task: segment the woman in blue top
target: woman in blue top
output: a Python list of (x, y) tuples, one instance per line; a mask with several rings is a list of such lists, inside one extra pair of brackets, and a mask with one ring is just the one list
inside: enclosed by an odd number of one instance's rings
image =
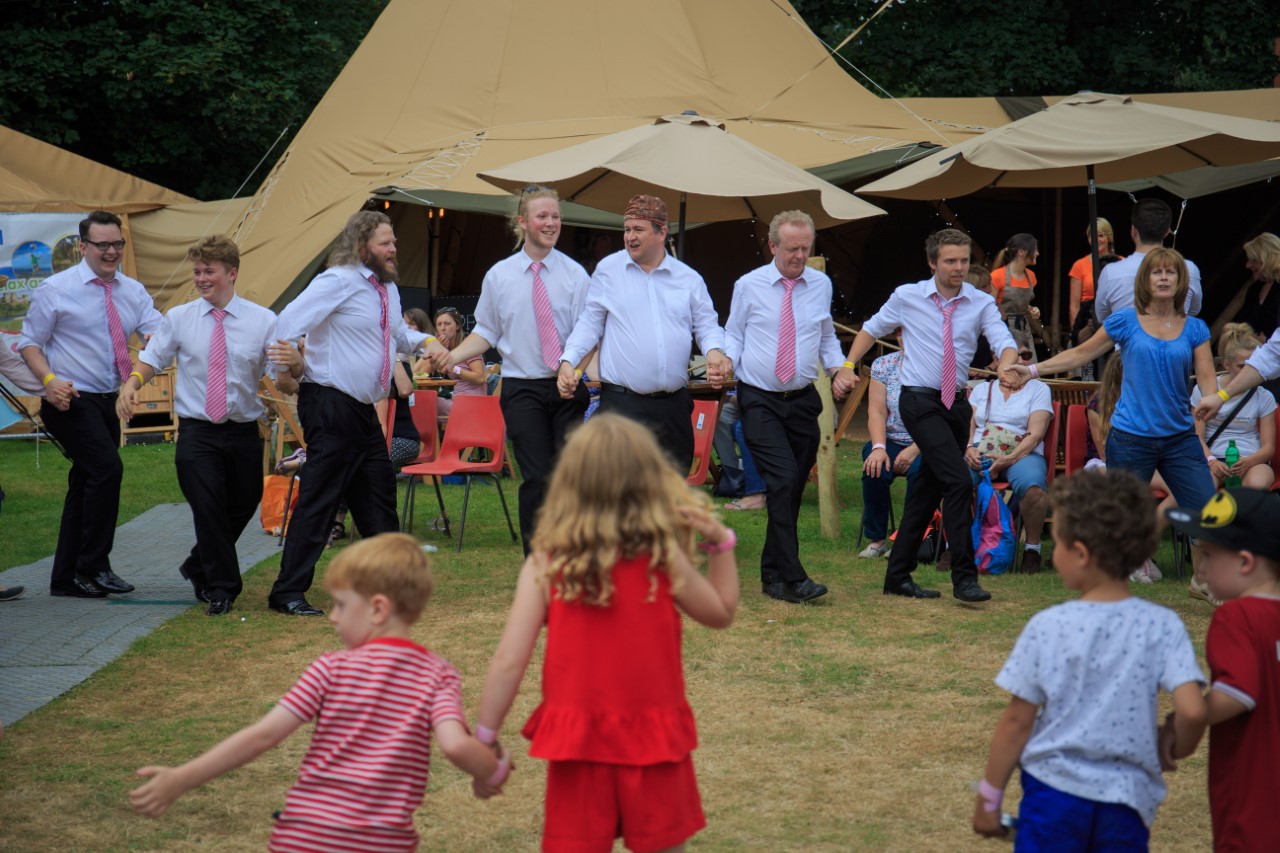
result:
[(1128, 469), (1146, 483), (1158, 469), (1179, 506), (1203, 506), (1216, 492), (1204, 450), (1195, 431), (1186, 380), (1193, 372), (1202, 396), (1216, 395), (1217, 387), (1208, 327), (1200, 318), (1186, 316), (1183, 309), (1189, 285), (1188, 269), (1181, 255), (1176, 250), (1161, 248), (1146, 254), (1135, 278), (1135, 305), (1109, 315), (1102, 329), (1085, 342), (1034, 366), (1014, 365), (1006, 369), (1001, 378), (1016, 388), (1038, 375), (1065, 372), (1099, 357), (1116, 344), (1123, 364), (1123, 383), (1106, 442), (1107, 467)]

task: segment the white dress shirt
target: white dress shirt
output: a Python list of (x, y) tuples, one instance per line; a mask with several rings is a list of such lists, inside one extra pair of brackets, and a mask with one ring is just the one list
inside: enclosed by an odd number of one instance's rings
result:
[[(938, 292), (935, 279), (931, 278), (897, 287), (881, 310), (863, 324), (863, 330), (877, 338), (888, 336), (900, 326), (903, 330), (903, 358), (900, 373), (901, 385), (927, 387), (941, 390), (941, 371), (943, 360), (943, 314), (930, 295)], [(956, 363), (956, 387), (966, 386), (969, 367), (975, 353), (979, 334), (983, 334), (997, 357), (1007, 348), (1017, 348), (992, 296), (964, 282), (957, 297), (942, 303), (959, 302), (952, 316), (952, 339)]]
[(783, 391), (797, 390), (810, 384), (817, 376), (819, 358), (826, 369), (838, 369), (844, 361), (844, 355), (834, 330), (831, 314), (832, 286), (829, 277), (821, 271), (807, 268), (792, 290), (792, 310), (795, 322), (795, 375), (784, 385), (778, 378), (776, 373), (780, 321), (785, 291), (782, 281), (784, 277), (773, 261), (741, 277), (735, 284), (729, 316), (725, 328), (726, 356), (732, 360), (737, 379), (764, 390)]
[[(1134, 290), (1136, 277), (1145, 253), (1136, 252), (1122, 260), (1109, 264), (1101, 271), (1095, 293), (1094, 313), (1096, 321), (1101, 324), (1112, 314), (1124, 308), (1133, 307), (1135, 303)], [(1184, 259), (1188, 268), (1189, 286), (1184, 309), (1187, 316), (1198, 316), (1202, 305), (1202, 292), (1201, 275), (1197, 266), (1190, 259)]]
[[(372, 404), (386, 396), (388, 389), (379, 382), (383, 361), (383, 334), (381, 326), (381, 304), (378, 292), (368, 280), (372, 270), (361, 264), (335, 267), (322, 272), (279, 315), (277, 337), (295, 342), (305, 334), (306, 342), (304, 380), (332, 387), (363, 403)], [(392, 336), (385, 355), (393, 360), (396, 352), (416, 352), (429, 335), (409, 330), (403, 320), (400, 298), (395, 284), (387, 282), (388, 315)]]
[(1264, 344), (1256, 348), (1247, 360), (1245, 365), (1252, 366), (1262, 376), (1264, 381), (1274, 379), (1280, 376), (1280, 328), (1278, 328)]
[[(93, 393), (114, 393), (121, 383), (106, 313), (104, 288), (91, 282), (97, 276), (83, 259), (80, 264), (48, 277), (37, 287), (23, 323), (19, 349), (34, 345), (42, 350), (49, 364), (49, 369), (61, 379), (70, 380), (78, 391)], [(136, 333), (142, 336), (152, 335), (164, 320), (143, 285), (117, 271), (112, 290), (112, 301), (120, 318), (126, 337)]]
[[(554, 378), (559, 365), (548, 369), (544, 361), (533, 303), (533, 259), (522, 249), (491, 267), (483, 280), (481, 293), (474, 313), (476, 324), (472, 331), (487, 341), (503, 355), (502, 375), (509, 378), (526, 379)], [(590, 279), (583, 267), (560, 251), (553, 249), (542, 261), (541, 277), (548, 294), (556, 326), (562, 342), (567, 340), (586, 302)]]
[[(176, 357), (178, 362), (174, 406), (179, 417), (209, 421), (205, 408), (207, 391), (210, 344), (216, 323), (211, 313), (214, 306), (202, 298), (171, 309), (139, 358), (158, 372), (166, 368)], [(226, 414), (222, 421), (252, 422), (262, 415), (263, 407), (257, 396), (259, 380), (268, 370), (266, 347), (274, 341), (277, 321), (273, 311), (234, 295), (225, 308), (227, 314), (223, 320), (226, 345)]]
[(566, 344), (563, 360), (576, 365), (599, 343), (601, 379), (642, 394), (675, 391), (686, 385), (694, 335), (703, 354), (713, 349), (725, 350), (724, 333), (702, 277), (690, 267), (668, 254), (652, 273), (647, 273), (623, 250), (601, 259), (592, 278), (586, 304)]

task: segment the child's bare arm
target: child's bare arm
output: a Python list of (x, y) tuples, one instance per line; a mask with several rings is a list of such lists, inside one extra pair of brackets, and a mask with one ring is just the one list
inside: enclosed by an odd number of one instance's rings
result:
[(1226, 721), (1251, 710), (1248, 706), (1236, 698), (1221, 690), (1215, 690), (1211, 688), (1205, 695), (1207, 713), (1206, 720), (1207, 725), (1212, 726)]
[(1206, 702), (1199, 683), (1192, 681), (1180, 685), (1173, 690), (1172, 695), (1174, 708), (1171, 721), (1174, 738), (1172, 749), (1172, 757), (1177, 760), (1191, 755), (1195, 750), (1205, 730), (1207, 723)]
[[(692, 564), (682, 553), (673, 557), (673, 574), (682, 578), (681, 590), (675, 597), (676, 604), (692, 618), (704, 625), (715, 628), (727, 627), (732, 623), (739, 599), (740, 591), (736, 560), (733, 548), (709, 554), (706, 577), (695, 570)], [(705, 510), (699, 507), (683, 506), (680, 511), (684, 521), (701, 535), (706, 543), (714, 547), (728, 542), (733, 533)]]
[(998, 723), (992, 738), (988, 760), (983, 779), (985, 784), (998, 793), (993, 800), (990, 792), (979, 791), (971, 824), (976, 833), (986, 836), (1004, 835), (1005, 830), (1000, 824), (1000, 799), (1030, 737), (1038, 711), (1038, 706), (1016, 696), (1012, 696)]
[(528, 665), (539, 633), (545, 623), (547, 606), (544, 588), (541, 580), (546, 564), (546, 554), (534, 553), (527, 558), (519, 576), (516, 593), (504, 632), (490, 665), (476, 719), (478, 724), (496, 732), (500, 729), (513, 701)]
[(446, 720), (435, 727), (434, 731), (437, 742), (446, 757), (451, 763), (477, 780), (489, 780), (498, 769), (499, 758), (492, 747), (482, 743), (468, 731), (465, 725), (459, 720)]
[(305, 722), (282, 706), (278, 705), (257, 722), (227, 738), (200, 756), (178, 767), (146, 766), (137, 771), (137, 775), (151, 779), (143, 785), (129, 793), (130, 801), (137, 812), (150, 817), (160, 817), (180, 795), (250, 761), (281, 742)]

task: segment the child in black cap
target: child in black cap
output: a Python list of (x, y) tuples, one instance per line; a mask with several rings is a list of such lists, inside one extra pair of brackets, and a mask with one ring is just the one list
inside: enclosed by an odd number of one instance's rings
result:
[[(1176, 507), (1165, 512), (1173, 527), (1197, 539), (1204, 554), (1202, 568), (1213, 596), (1224, 602), (1214, 613), (1206, 639), (1206, 653), (1212, 684), (1206, 698), (1210, 733), (1209, 762), (1209, 794), (1215, 850), (1280, 850), (1280, 821), (1275, 818), (1276, 791), (1280, 786), (1280, 498), (1269, 492), (1243, 487), (1218, 492), (1199, 513)], [(1175, 737), (1167, 723), (1162, 735), (1162, 755), (1171, 751)]]

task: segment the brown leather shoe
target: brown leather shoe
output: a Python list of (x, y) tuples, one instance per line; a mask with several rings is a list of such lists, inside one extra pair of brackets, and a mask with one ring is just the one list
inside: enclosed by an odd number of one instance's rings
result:
[(1039, 550), (1024, 549), (1021, 560), (1020, 571), (1025, 574), (1035, 574), (1039, 572), (1041, 568), (1042, 556)]

